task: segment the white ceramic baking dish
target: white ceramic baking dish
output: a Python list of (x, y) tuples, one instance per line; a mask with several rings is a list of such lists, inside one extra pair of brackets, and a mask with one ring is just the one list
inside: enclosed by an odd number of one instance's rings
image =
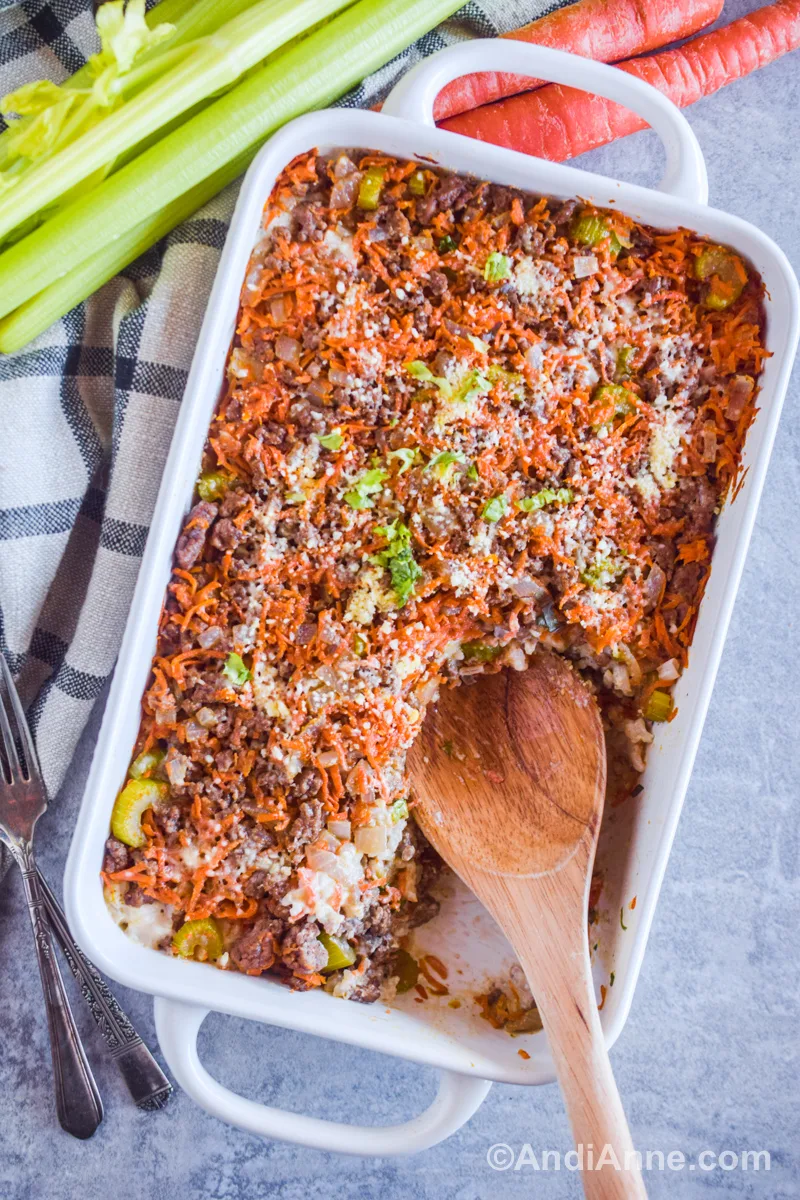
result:
[[(766, 284), (768, 362), (764, 371), (760, 411), (747, 438), (744, 488), (721, 515), (710, 583), (703, 601), (689, 667), (677, 686), (678, 718), (659, 729), (650, 751), (642, 795), (607, 815), (598, 858), (606, 880), (594, 935), (597, 984), (616, 974), (600, 1014), (608, 1044), (616, 1039), (626, 1019), (706, 712), (754, 520), (798, 336), (798, 288), (786, 258), (766, 236), (744, 221), (708, 207), (706, 172), (698, 144), (684, 116), (657, 92), (623, 72), (576, 57), (521, 43), (488, 40), (457, 45), (422, 62), (397, 85), (380, 113), (338, 109), (306, 115), (285, 127), (264, 147), (248, 171), (224, 249), (182, 405), (67, 867), (65, 889), (68, 912), (76, 938), (101, 969), (125, 985), (154, 993), (158, 1034), (165, 1057), (178, 1082), (208, 1111), (251, 1132), (343, 1152), (380, 1155), (413, 1153), (445, 1138), (473, 1114), (493, 1080), (525, 1084), (549, 1082), (554, 1075), (543, 1033), (514, 1040), (479, 1018), (469, 996), (509, 970), (511, 952), (490, 920), (456, 882), (449, 889), (438, 918), (419, 932), (420, 942), (450, 963), (452, 991), (465, 997), (459, 1009), (434, 999), (420, 1005), (405, 996), (392, 1006), (361, 1006), (315, 991), (298, 995), (267, 978), (254, 978), (164, 956), (128, 940), (107, 914), (98, 878), (113, 800), (127, 773), (177, 534), (191, 500), (208, 424), (217, 402), (246, 266), (274, 180), (289, 159), (311, 148), (369, 147), (561, 199), (575, 196), (621, 209), (638, 220), (666, 229), (682, 225), (735, 247), (759, 269)], [(433, 1106), (410, 1123), (382, 1128), (359, 1127), (275, 1110), (236, 1095), (212, 1079), (199, 1062), (195, 1039), (209, 1009), (367, 1047), (434, 1066), (443, 1074)], [(667, 153), (667, 172), (659, 190), (651, 190), (500, 149), (435, 129), (432, 118), (433, 99), (443, 84), (460, 75), (487, 67), (571, 84), (607, 96), (639, 112), (658, 131)]]

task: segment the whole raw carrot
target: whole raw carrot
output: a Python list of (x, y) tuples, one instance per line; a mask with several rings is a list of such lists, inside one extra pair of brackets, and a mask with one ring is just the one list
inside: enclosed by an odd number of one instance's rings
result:
[[(537, 91), (503, 100), (443, 122), (445, 128), (482, 140), (560, 162), (645, 127), (646, 123), (631, 111), (608, 100), (571, 88), (552, 84)], [(779, 0), (723, 27), (696, 38), (680, 48), (650, 57), (619, 64), (619, 68), (647, 81), (683, 108), (800, 46), (800, 0)]]
[[(723, 9), (723, 0), (579, 0), (503, 36), (514, 40), (525, 41), (571, 52), (603, 62), (617, 61), (654, 50), (692, 35), (717, 19)], [(524, 76), (491, 72), (463, 76), (444, 88), (437, 99), (434, 109), (436, 120), (442, 120), (504, 97), (531, 90), (539, 84)]]

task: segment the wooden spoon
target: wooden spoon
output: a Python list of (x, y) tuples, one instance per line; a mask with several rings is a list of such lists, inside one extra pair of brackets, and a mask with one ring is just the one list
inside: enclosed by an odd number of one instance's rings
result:
[(623, 1169), (618, 1171), (614, 1163), (583, 1173), (584, 1191), (589, 1200), (638, 1200), (646, 1195), (602, 1033), (591, 976), (587, 924), (588, 893), (603, 805), (606, 775), (605, 745), (598, 710), (591, 694), (564, 658), (539, 650), (525, 672), (506, 671), (484, 677), (474, 685), (443, 691), (410, 755), (411, 776), (419, 803), (414, 812), (428, 840), (489, 910), (514, 948), (533, 992), (548, 1039), (576, 1143), (597, 1163), (607, 1145)]

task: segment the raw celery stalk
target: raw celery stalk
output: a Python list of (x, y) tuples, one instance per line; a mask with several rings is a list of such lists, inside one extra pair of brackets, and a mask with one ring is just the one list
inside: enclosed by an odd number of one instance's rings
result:
[(85, 261), (88, 246), (98, 252), (138, 224), (254, 146), (281, 125), (311, 108), (324, 107), (457, 9), (461, 0), (361, 0), (354, 6), (281, 53), (226, 94), (8, 250), (0, 258), (0, 316), (4, 316)]
[(253, 148), (212, 175), (156, 213), (147, 218), (81, 263), (74, 269), (0, 321), (0, 353), (9, 354), (25, 346), (73, 308), (91, 295), (178, 225), (183, 222), (244, 171), (256, 152)]
[(258, 0), (161, 0), (161, 2), (148, 12), (146, 19), (149, 27), (159, 23), (175, 24), (176, 32), (164, 46), (172, 47), (198, 38), (207, 36), (255, 5)]
[[(162, 0), (146, 13), (145, 19), (150, 29), (159, 24), (174, 24), (175, 32), (159, 49), (170, 49), (199, 37), (206, 36), (247, 9), (253, 7), (257, 0)], [(66, 79), (61, 86), (75, 89), (92, 85), (92, 71), (86, 63)], [(7, 129), (0, 132), (0, 146), (11, 131)]]
[[(178, 55), (178, 62), (127, 101), (54, 154), (36, 162), (10, 182), (0, 196), (0, 239), (113, 159), (209, 95), (231, 86), (237, 79), (286, 42), (343, 7), (350, 0), (295, 0), (287, 5), (284, 0), (261, 0), (209, 36), (181, 48), (162, 43), (164, 56)], [(156, 54), (135, 66), (132, 76), (155, 69), (159, 60)]]

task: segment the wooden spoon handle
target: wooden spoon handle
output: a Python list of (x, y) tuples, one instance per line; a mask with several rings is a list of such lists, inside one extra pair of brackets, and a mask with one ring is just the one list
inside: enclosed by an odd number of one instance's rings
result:
[(504, 892), (504, 925), (534, 993), (550, 1046), (577, 1147), (583, 1147), (583, 1187), (588, 1200), (646, 1200), (646, 1191), (605, 1044), (592, 983), (584, 902), (587, 863), (580, 851), (559, 873), (535, 878), (495, 877), (499, 892)]

